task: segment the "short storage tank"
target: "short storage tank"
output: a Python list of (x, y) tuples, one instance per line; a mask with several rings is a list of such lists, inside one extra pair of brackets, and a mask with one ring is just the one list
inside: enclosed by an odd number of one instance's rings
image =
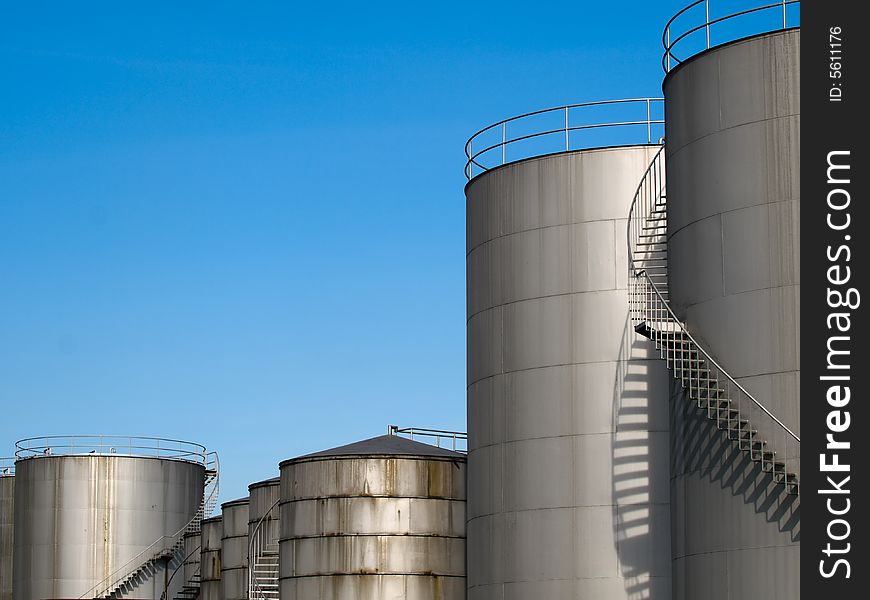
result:
[(222, 600), (221, 579), (221, 548), (223, 532), (223, 516), (218, 516), (203, 520), (201, 534), (201, 579), (200, 596), (201, 600)]
[(14, 507), (14, 459), (0, 458), (0, 600), (12, 600), (12, 571)]
[(457, 600), (465, 598), (465, 523), (466, 455), (392, 435), (387, 435), (281, 462), (280, 547), (280, 597), (284, 600)]
[(202, 503), (206, 468), (206, 448), (197, 444), (164, 439), (104, 436), (91, 436), (35, 438), (18, 442), (14, 511), (14, 554), (22, 559), (13, 561), (13, 599), (28, 600), (43, 598), (91, 598), (107, 596), (160, 599), (166, 580), (182, 561), (182, 542), (186, 528), (199, 519), (198, 510)]
[(221, 546), (221, 585), (223, 592), (223, 600), (247, 600), (248, 582), (248, 555), (249, 499), (246, 497), (221, 504), (222, 511), (223, 531)]

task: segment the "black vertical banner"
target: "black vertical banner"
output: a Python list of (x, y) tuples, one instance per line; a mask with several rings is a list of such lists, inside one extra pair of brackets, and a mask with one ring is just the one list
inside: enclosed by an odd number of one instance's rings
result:
[(802, 107), (801, 158), (801, 498), (801, 589), (805, 598), (851, 599), (868, 597), (866, 578), (870, 569), (866, 549), (870, 541), (866, 526), (868, 477), (867, 450), (870, 428), (863, 374), (868, 367), (859, 348), (867, 343), (865, 295), (870, 241), (870, 216), (867, 209), (867, 179), (870, 175), (865, 140), (858, 140), (859, 133), (867, 130), (868, 97), (866, 87), (868, 32), (861, 15), (864, 2), (832, 0), (801, 3), (801, 103)]

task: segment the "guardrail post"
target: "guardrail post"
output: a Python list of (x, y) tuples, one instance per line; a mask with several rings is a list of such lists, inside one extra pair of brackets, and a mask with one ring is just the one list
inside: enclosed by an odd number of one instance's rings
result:
[(705, 19), (706, 41), (706, 46), (708, 50), (710, 47), (710, 17), (709, 0), (705, 0)]
[(786, 0), (782, 0), (782, 10), (783, 28), (784, 30), (787, 26), (787, 4)]
[(567, 105), (565, 108), (565, 151), (568, 152), (569, 150), (569, 108)]
[(648, 144), (651, 143), (651, 101), (648, 97), (646, 100), (647, 117), (648, 133)]
[(502, 142), (501, 146), (502, 152), (502, 165), (504, 165), (506, 161), (505, 159), (506, 153), (506, 123), (502, 122)]
[(470, 181), (471, 177), (472, 179), (473, 173), (474, 155), (473, 150), (473, 140), (469, 140), (468, 146), (469, 154), (469, 158), (467, 166), (467, 177)]
[(667, 68), (667, 72), (669, 72), (671, 68), (671, 55), (670, 48), (671, 50), (670, 37), (670, 25), (666, 29), (666, 52)]

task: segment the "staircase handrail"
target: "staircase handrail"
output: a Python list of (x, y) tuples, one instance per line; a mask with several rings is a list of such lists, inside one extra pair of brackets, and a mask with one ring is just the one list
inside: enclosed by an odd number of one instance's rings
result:
[(257, 598), (263, 598), (264, 596), (256, 580), (254, 569), (256, 562), (255, 558), (259, 555), (259, 548), (255, 548), (255, 543), (258, 539), (258, 535), (262, 526), (266, 519), (271, 513), (280, 503), (280, 497), (264, 513), (257, 522), (250, 535), (249, 547), (248, 554), (249, 558), (248, 581), (249, 586), (248, 593), (249, 600), (253, 600), (255, 597), (252, 592), (258, 592)]
[[(201, 544), (193, 549), (190, 553), (186, 555), (179, 565), (175, 568), (165, 584), (163, 592), (161, 594), (160, 600), (166, 600), (168, 593), (169, 587), (176, 574), (186, 565), (187, 560), (197, 552), (201, 550)], [(195, 570), (194, 576), (200, 573), (201, 566)]]
[(643, 276), (681, 331), (695, 346), (698, 350), (717, 370), (724, 377), (747, 397), (759, 408), (798, 442), (800, 442), (800, 438), (778, 418), (773, 414), (760, 402), (739, 383), (707, 352), (701, 344), (697, 342), (674, 313), (669, 304), (664, 298), (656, 285), (649, 277), (645, 270), (641, 270), (634, 276), (639, 277)]

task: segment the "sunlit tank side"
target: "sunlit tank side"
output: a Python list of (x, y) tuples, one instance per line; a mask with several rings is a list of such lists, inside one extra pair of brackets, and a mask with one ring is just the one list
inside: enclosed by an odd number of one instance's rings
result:
[(275, 477), (249, 485), (249, 545), (254, 538), (255, 529), (259, 527), (259, 537), (267, 545), (274, 545), (276, 550), (279, 538), (279, 522), (280, 518), (278, 504), (280, 492), (280, 477)]
[(15, 484), (14, 469), (14, 459), (1, 458), (0, 463), (0, 600), (12, 600), (13, 556), (14, 530), (14, 488)]
[(614, 145), (605, 134), (600, 147), (566, 151), (567, 132), (561, 131), (553, 152), (497, 165), (476, 176), (466, 185), (469, 487), (468, 516), (468, 600), (522, 600), (532, 598), (594, 598), (598, 600), (671, 600), (668, 465), (668, 416), (669, 374), (648, 341), (635, 334), (629, 320), (626, 220), (637, 187), (659, 147), (643, 122), (632, 145)]
[[(103, 439), (104, 446), (91, 444), (91, 438), (52, 439), (37, 455), (32, 445), (20, 451), (16, 467), (14, 522), (15, 526), (14, 554), (28, 560), (15, 560), (13, 566), (13, 599), (32, 600), (36, 598), (72, 598), (114, 590), (114, 585), (103, 590), (102, 585), (144, 564), (167, 539), (180, 539), (184, 528), (195, 516), (202, 500), (204, 481), (204, 448), (198, 446), (191, 452), (167, 453), (164, 447), (147, 449), (157, 455), (143, 455), (142, 439), (130, 442), (127, 448), (119, 438)], [(176, 567), (171, 556), (153, 565), (144, 575), (132, 580), (120, 595), (124, 597), (159, 599), (165, 582)], [(75, 447), (63, 444), (73, 439)], [(171, 441), (159, 440), (164, 445)]]
[(280, 596), (283, 600), (444, 600), (465, 599), (465, 455), (396, 436), (388, 435), (281, 462), (281, 475), (281, 563)]
[(194, 581), (195, 577), (200, 572), (201, 544), (201, 533), (193, 531), (184, 535), (184, 559), (183, 566), (180, 573), (183, 577), (183, 581), (179, 582), (183, 585)]
[[(672, 306), (689, 331), (732, 376), (799, 437), (800, 427), (799, 344), (800, 270), (800, 29), (790, 29), (739, 40), (700, 53), (670, 71), (665, 80), (668, 231), (668, 279)], [(799, 497), (786, 495), (784, 488), (746, 459), (714, 424), (678, 396), (673, 405), (673, 510), (674, 596), (676, 600), (741, 598), (748, 600), (792, 600), (800, 596)], [(783, 456), (784, 447), (776, 448), (777, 433), (763, 430), (772, 450)]]
[(201, 574), (201, 581), (200, 596), (201, 600), (222, 600), (221, 577), (221, 553), (223, 530), (223, 516), (217, 516), (203, 520), (201, 535), (201, 560), (200, 564)]
[(223, 529), (221, 544), (221, 583), (223, 600), (247, 600), (248, 572), (249, 507), (249, 497), (239, 499), (221, 504)]

